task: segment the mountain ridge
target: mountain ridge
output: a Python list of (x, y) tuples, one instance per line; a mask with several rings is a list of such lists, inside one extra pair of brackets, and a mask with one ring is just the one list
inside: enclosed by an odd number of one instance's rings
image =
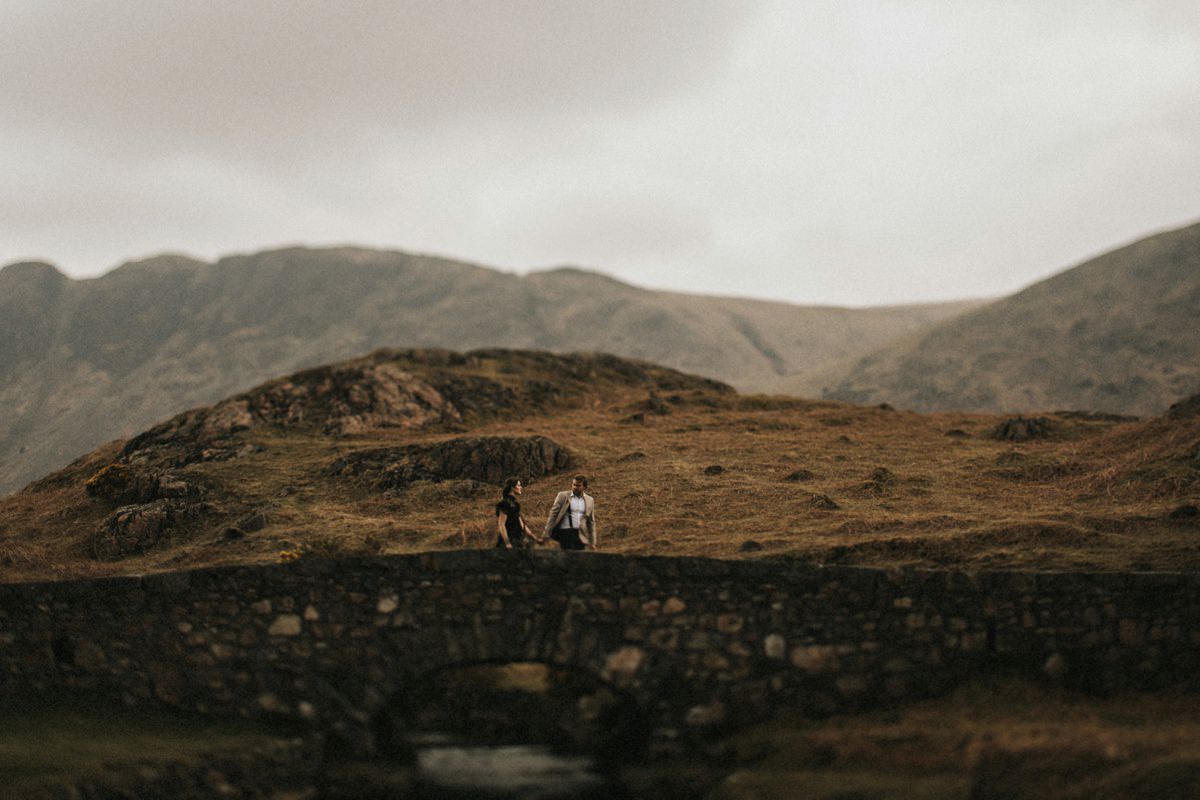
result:
[(816, 394), (822, 389), (821, 375), (840, 362), (898, 335), (973, 306), (973, 302), (862, 310), (799, 306), (755, 300), (683, 295), (639, 288), (574, 266), (521, 276), (439, 257), (355, 247), (314, 248), (292, 246), (255, 253), (230, 255), (209, 263), (174, 253), (129, 261), (98, 278), (72, 280), (51, 266), (3, 268), (0, 283), (16, 287), (0, 296), (0, 410), (0, 492), (9, 491), (109, 439), (126, 436), (184, 408), (210, 403), (276, 375), (349, 357), (381, 347), (449, 347), (461, 350), (497, 346), (565, 351), (604, 351), (700, 373), (752, 391)]
[(1015, 294), (897, 340), (858, 360), (822, 394), (828, 398), (862, 403), (885, 402), (916, 410), (1008, 411), (1061, 408), (1144, 415), (1157, 413), (1200, 388), (1200, 241), (1199, 223), (1144, 238), (1090, 259), (1033, 284)]

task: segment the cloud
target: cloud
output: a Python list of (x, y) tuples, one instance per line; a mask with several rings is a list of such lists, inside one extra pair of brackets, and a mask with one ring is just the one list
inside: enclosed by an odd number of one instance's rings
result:
[(458, 123), (485, 126), (494, 118), (555, 117), (579, 113), (631, 113), (700, 80), (719, 67), (721, 51), (750, 6), (731, 3), (556, 2), (455, 0), (329, 2), (268, 0), (250, 2), (165, 3), (137, 0), (129, 2), (34, 3), (9, 21), (0, 67), (8, 79), (0, 85), (0, 100), (21, 125), (55, 136), (84, 137), (98, 150), (219, 152), (235, 158), (244, 149), (253, 161), (303, 145), (355, 149), (380, 132), (400, 138), (435, 135), (441, 126)]
[(0, 86), (0, 261), (40, 255), (78, 274), (160, 250), (186, 250), (205, 257), (293, 242), (366, 244), (431, 252), (517, 270), (567, 263), (596, 267), (644, 285), (815, 302), (864, 304), (1000, 294), (1146, 232), (1200, 217), (1200, 5), (1189, 2), (866, 2), (523, 1), (163, 3), (145, 1), (60, 3), (9, 1), (0, 14), (7, 34)]

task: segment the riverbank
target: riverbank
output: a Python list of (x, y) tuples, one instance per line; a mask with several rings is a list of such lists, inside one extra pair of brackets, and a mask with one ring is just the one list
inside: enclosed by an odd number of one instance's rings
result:
[(717, 736), (690, 756), (598, 765), (537, 746), (428, 740), (409, 760), (340, 760), (309, 745), (285, 728), (104, 704), (93, 697), (0, 711), (0, 782), (8, 799), (33, 800), (88, 798), (265, 798), (271, 800), (324, 800), (474, 797), (505, 798), (596, 797), (667, 800), (783, 800), (802, 795), (813, 800), (852, 796), (864, 800), (998, 800), (1002, 798), (1127, 798), (1200, 796), (1200, 709), (1189, 692), (1129, 693), (1100, 697), (1022, 680), (980, 678), (944, 697), (871, 712), (810, 719), (782, 711), (775, 721)]

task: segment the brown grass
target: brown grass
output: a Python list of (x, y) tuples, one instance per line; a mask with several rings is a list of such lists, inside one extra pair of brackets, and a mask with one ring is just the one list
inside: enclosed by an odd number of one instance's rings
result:
[[(718, 799), (791, 797), (800, 785), (809, 797), (916, 798), (990, 798), (1191, 796), (1200, 783), (1200, 712), (1188, 696), (1169, 693), (1098, 698), (1012, 680), (980, 680), (946, 697), (884, 712), (833, 717), (827, 720), (784, 719), (737, 734), (724, 745), (736, 768), (710, 797)], [(1146, 793), (1155, 784), (1167, 793)]]
[[(1200, 500), (1200, 472), (1188, 459), (1200, 444), (1200, 421), (1104, 422), (1060, 419), (1055, 440), (1013, 444), (989, 439), (998, 417), (951, 413), (928, 415), (789, 398), (717, 396), (689, 397), (663, 416), (647, 412), (641, 425), (626, 420), (645, 403), (644, 390), (620, 386), (581, 407), (544, 417), (486, 424), (470, 431), (480, 435), (544, 435), (574, 450), (596, 496), (602, 549), (619, 552), (735, 558), (785, 556), (841, 563), (1039, 569), (1200, 569), (1197, 523), (1167, 518), (1173, 508)], [(261, 428), (240, 435), (264, 451), (231, 461), (190, 465), (183, 473), (214, 489), (208, 499), (215, 510), (194, 527), (178, 531), (147, 554), (108, 565), (88, 558), (91, 533), (111, 510), (84, 494), (83, 483), (114, 458), (112, 446), (23, 492), (0, 500), (0, 579), (14, 580), (278, 560), (281, 550), (308, 556), (492, 546), (497, 488), (454, 482), (416, 485), (391, 497), (362, 482), (326, 476), (325, 465), (350, 450), (447, 437), (450, 433), (385, 430), (343, 439)], [(539, 531), (554, 494), (570, 482), (567, 475), (528, 482), (522, 504), (530, 526)], [(240, 517), (257, 509), (267, 514), (267, 527), (236, 539), (224, 534)], [(830, 497), (836, 509), (811, 502), (815, 495)], [(812, 477), (784, 480), (799, 469)], [(750, 539), (761, 547), (742, 550)]]

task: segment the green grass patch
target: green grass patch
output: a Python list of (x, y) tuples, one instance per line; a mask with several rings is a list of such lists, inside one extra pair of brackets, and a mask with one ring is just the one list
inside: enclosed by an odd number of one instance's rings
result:
[(131, 708), (95, 697), (58, 697), (42, 701), (32, 701), (0, 709), (0, 784), (46, 778), (87, 775), (109, 765), (151, 762), (194, 762), (207, 753), (251, 749), (288, 735), (288, 731), (245, 720), (212, 718), (155, 708)]

